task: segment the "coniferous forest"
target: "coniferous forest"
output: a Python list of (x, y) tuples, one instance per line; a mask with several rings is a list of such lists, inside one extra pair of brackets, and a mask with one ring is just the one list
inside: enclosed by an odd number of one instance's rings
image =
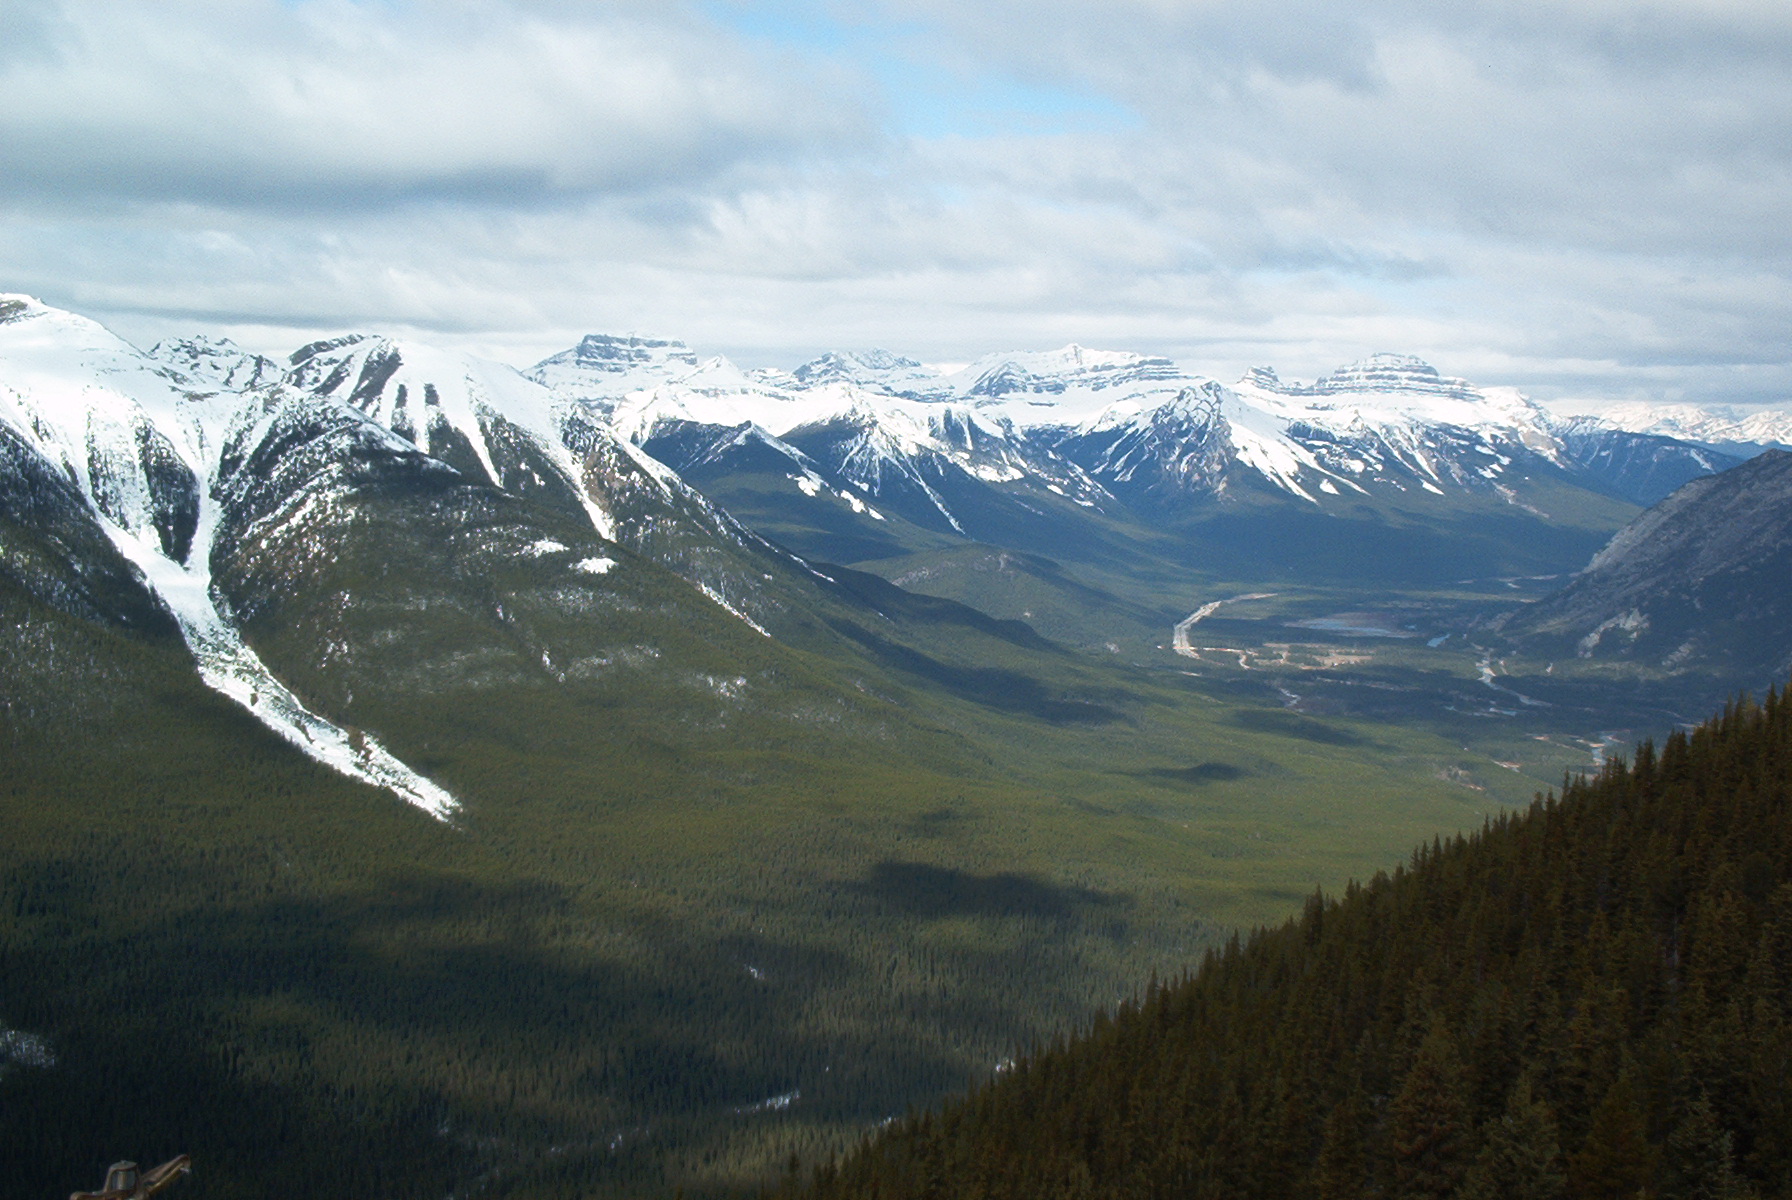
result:
[(1693, 732), (1677, 732), (1521, 811), (1490, 820), (1478, 834), (1422, 847), (1408, 865), (1334, 897), (1312, 896), (1299, 918), (1212, 952), (1190, 978), (1160, 986), (1078, 1037), (1042, 1048), (958, 1103), (893, 1125), (841, 1161), (788, 1177), (783, 1190), (827, 1200), (862, 1198), (1245, 1197), (1630, 1200), (1792, 1197), (1792, 701), (1771, 692), (1765, 703), (1739, 702)]

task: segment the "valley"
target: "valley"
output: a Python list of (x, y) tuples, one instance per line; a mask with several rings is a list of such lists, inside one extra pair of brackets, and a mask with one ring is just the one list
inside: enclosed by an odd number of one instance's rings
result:
[[(210, 1187), (259, 1195), (270, 1172), (323, 1194), (511, 1196), (733, 1194), (957, 1091), (1256, 927), (1550, 789), (1636, 738), (1704, 715), (1711, 697), (1781, 679), (1789, 663), (1677, 642), (1639, 659), (1575, 653), (1581, 628), (1524, 629), (1621, 530), (1681, 486), (1749, 470), (1716, 448), (1606, 425), (1564, 428), (1518, 393), (1448, 379), (1418, 360), (1383, 355), (1304, 386), (1261, 372), (1226, 386), (1161, 358), (1082, 349), (990, 357), (948, 377), (888, 352), (828, 355), (790, 371), (748, 372), (670, 341), (597, 335), (525, 372), (397, 339), (355, 335), (306, 345), (282, 363), (203, 338), (139, 350), (85, 319), (15, 296), (0, 301), (0, 730), (0, 1025), (50, 1052), (0, 1060), (0, 1138), (30, 1150), (17, 1194), (49, 1192), (102, 1143), (204, 1148)], [(1653, 603), (1648, 571), (1625, 569), (1623, 612)], [(1602, 593), (1570, 605), (1565, 621), (1612, 620)], [(1747, 546), (1769, 575), (1782, 543), (1766, 535)], [(1770, 489), (1774, 455), (1748, 459)]]

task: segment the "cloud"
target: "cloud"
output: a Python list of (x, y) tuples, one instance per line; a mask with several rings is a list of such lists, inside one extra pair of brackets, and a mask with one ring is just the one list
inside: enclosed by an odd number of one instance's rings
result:
[(251, 332), (266, 349), (351, 325), (412, 331), (528, 362), (594, 328), (667, 333), (756, 362), (790, 362), (817, 349), (882, 343), (935, 361), (1069, 341), (1171, 353), (1222, 375), (1261, 362), (1302, 377), (1379, 349), (1424, 353), (1449, 372), (1556, 396), (1764, 399), (1792, 393), (1792, 8), (1737, 0), (1469, 0), (1465, 3), (1190, 0), (783, 0), (589, 4), (516, 0), (38, 3), (0, 3), (0, 283), (91, 311), (145, 338), (200, 324)]
[(522, 7), (492, 3), (358, 4), (343, 0), (180, 4), (117, 0), (102, 6), (70, 3), (51, 11), (17, 13), (18, 23), (34, 30), (35, 50), (0, 60), (0, 188), (15, 195), (110, 197), (207, 205), (336, 208), (434, 200), (523, 206), (654, 187), (689, 186), (758, 156), (784, 157), (870, 135), (875, 128), (830, 86), (824, 102), (793, 60), (752, 54), (698, 22), (627, 4)]

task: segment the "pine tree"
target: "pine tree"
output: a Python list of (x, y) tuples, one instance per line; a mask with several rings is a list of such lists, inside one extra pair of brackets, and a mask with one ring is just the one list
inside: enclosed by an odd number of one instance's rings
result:
[(1454, 1192), (1462, 1179), (1468, 1160), (1468, 1116), (1463, 1071), (1453, 1038), (1441, 1017), (1434, 1018), (1390, 1111), (1392, 1148), (1394, 1157), (1394, 1195), (1397, 1200), (1443, 1200)]
[(1570, 1162), (1570, 1181), (1577, 1196), (1589, 1200), (1632, 1200), (1652, 1183), (1657, 1155), (1646, 1136), (1646, 1126), (1630, 1072), (1624, 1071), (1607, 1092), (1591, 1116), (1585, 1144)]
[(1360, 1090), (1354, 1089), (1331, 1112), (1324, 1123), (1320, 1150), (1314, 1171), (1312, 1192), (1316, 1200), (1359, 1200), (1365, 1194), (1368, 1172), (1365, 1139), (1365, 1127), (1368, 1117), (1367, 1105)]
[(1464, 1181), (1458, 1200), (1561, 1200), (1566, 1194), (1566, 1180), (1562, 1167), (1558, 1133), (1554, 1117), (1546, 1104), (1534, 1096), (1530, 1078), (1524, 1075), (1512, 1089), (1502, 1115), (1489, 1122), (1484, 1132), (1482, 1149)]
[(1664, 1190), (1664, 1200), (1742, 1200), (1752, 1193), (1735, 1169), (1732, 1135), (1720, 1124), (1706, 1096), (1701, 1094), (1687, 1109), (1668, 1141), (1666, 1157), (1667, 1186)]

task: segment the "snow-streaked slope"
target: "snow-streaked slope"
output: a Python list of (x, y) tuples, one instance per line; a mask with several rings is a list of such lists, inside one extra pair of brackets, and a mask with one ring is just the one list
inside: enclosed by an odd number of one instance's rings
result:
[(675, 366), (683, 376), (719, 384), (711, 392), (673, 383), (606, 400), (550, 389), (507, 366), (421, 344), (380, 337), (353, 336), (315, 343), (295, 353), (288, 384), (350, 407), (473, 479), (557, 507), (577, 502), (599, 535), (667, 566), (731, 615), (764, 632), (775, 602), (758, 594), (768, 565), (781, 571), (787, 560), (640, 447), (648, 437), (622, 437), (619, 431), (664, 429), (698, 411), (705, 425), (735, 424), (738, 397), (766, 400), (727, 360), (698, 361), (676, 343), (645, 343), (638, 339), (588, 339), (559, 359), (562, 379), (593, 378), (598, 386), (613, 375)]
[(227, 338), (201, 336), (157, 342), (145, 352), (147, 357), (172, 368), (188, 381), (197, 386), (225, 391), (239, 391), (276, 382), (284, 375), (284, 363), (244, 350)]
[(1741, 463), (1753, 450), (1733, 445), (1729, 453), (1703, 444), (1652, 433), (1631, 432), (1589, 416), (1556, 420), (1552, 428), (1566, 455), (1584, 474), (1599, 482), (1609, 493), (1646, 507), (1657, 503), (1691, 480), (1725, 471)]
[(456, 807), (452, 796), (393, 757), (373, 738), (356, 737), (311, 712), (271, 673), (215, 604), (211, 586), (211, 552), (221, 513), (213, 487), (227, 442), (243, 437), (252, 412), (235, 393), (214, 391), (143, 354), (94, 322), (20, 296), (0, 296), (0, 417), (43, 458), (78, 485), (109, 538), (173, 615), (207, 684), (234, 700), (301, 751), (352, 777), (390, 790), (436, 817), (446, 819)]
[[(380, 337), (353, 336), (310, 344), (294, 354), (287, 382), (293, 387), (346, 404), (431, 455), (491, 485), (521, 490), (526, 484), (549, 486), (540, 469), (545, 466), (585, 509), (596, 532), (614, 541), (617, 523), (584, 486), (582, 466), (566, 448), (566, 425), (575, 412), (571, 404), (507, 366), (410, 342)], [(523, 434), (541, 462), (514, 461), (515, 431)]]

